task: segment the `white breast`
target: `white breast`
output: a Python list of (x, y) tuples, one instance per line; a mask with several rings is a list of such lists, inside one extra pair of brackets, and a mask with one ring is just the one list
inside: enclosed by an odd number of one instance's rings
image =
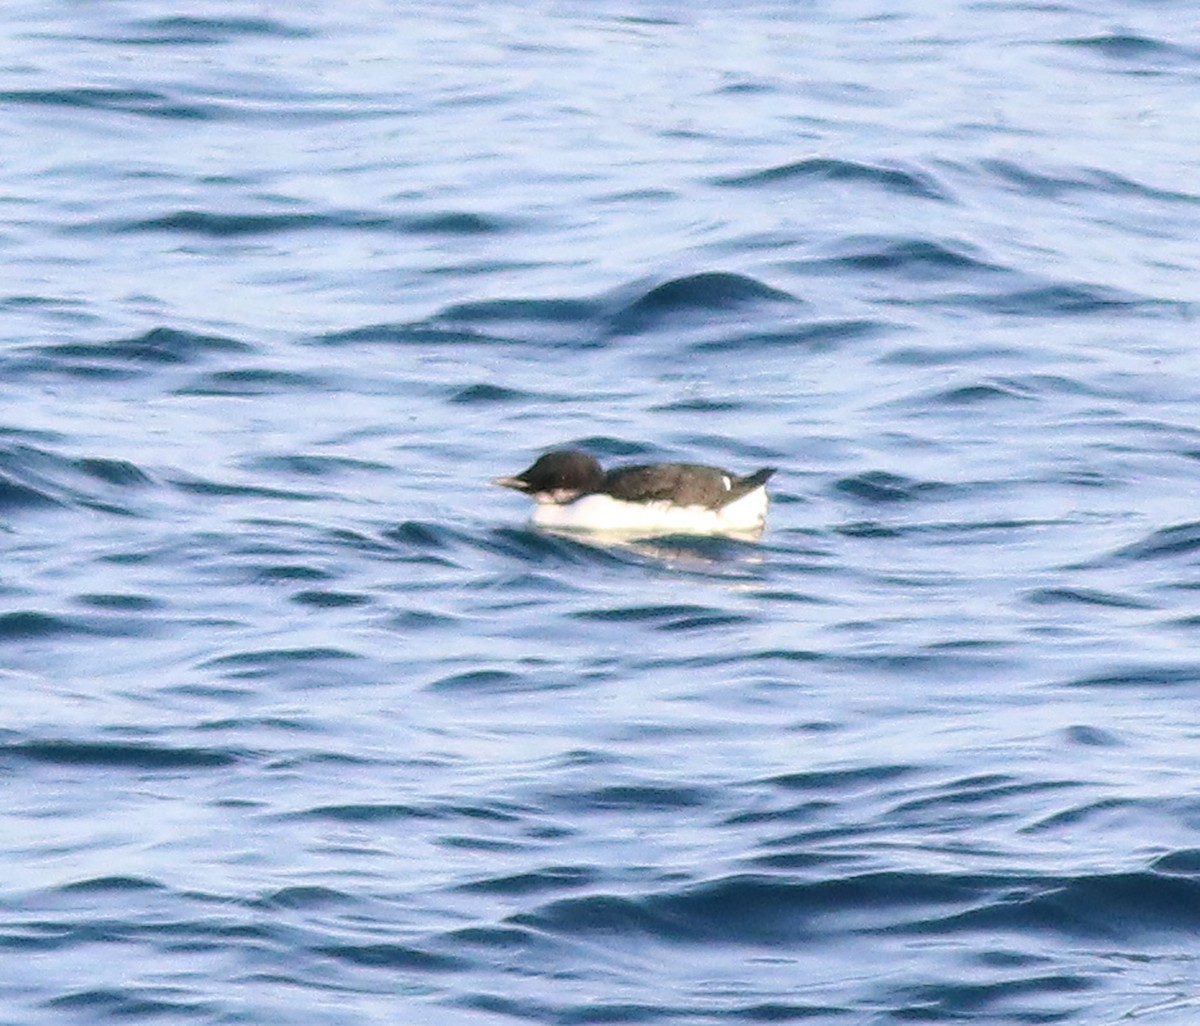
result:
[(540, 503), (535, 509), (532, 519), (537, 526), (563, 530), (657, 534), (738, 534), (761, 531), (769, 504), (765, 487), (760, 487), (716, 511), (700, 506), (677, 506), (667, 502), (625, 502), (606, 495), (591, 494), (566, 504)]

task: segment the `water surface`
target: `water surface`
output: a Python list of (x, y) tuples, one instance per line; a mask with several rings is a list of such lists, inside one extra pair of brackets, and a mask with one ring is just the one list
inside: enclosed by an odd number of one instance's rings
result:
[[(1200, 1004), (1195, 938), (1200, 927), (1200, 597), (1200, 367), (1194, 354), (1200, 206), (1194, 111), (1200, 28), (1189, 5), (970, 3), (901, 12), (869, 3), (644, 3), (255, 5), (11, 3), (5, 7), (0, 318), (0, 770), (3, 774), (0, 999), (13, 1026), (136, 1021), (189, 1024), (601, 1023), (1194, 1023)], [(679, 538), (606, 546), (531, 531), (522, 499), (486, 484), (567, 443), (614, 462), (677, 459), (779, 471), (763, 541)]]

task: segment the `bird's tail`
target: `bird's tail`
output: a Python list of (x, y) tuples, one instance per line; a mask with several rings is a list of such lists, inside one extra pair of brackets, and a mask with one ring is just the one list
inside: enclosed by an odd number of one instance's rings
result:
[(738, 482), (739, 490), (748, 492), (766, 483), (769, 478), (776, 472), (777, 468), (771, 467), (764, 467), (745, 477), (741, 478)]

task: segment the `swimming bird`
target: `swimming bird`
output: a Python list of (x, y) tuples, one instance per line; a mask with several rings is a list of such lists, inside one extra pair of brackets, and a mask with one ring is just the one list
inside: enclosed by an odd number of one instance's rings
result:
[(763, 530), (768, 504), (765, 485), (776, 469), (766, 466), (743, 478), (714, 467), (687, 463), (663, 463), (619, 467), (605, 472), (594, 457), (577, 449), (549, 451), (520, 474), (495, 478), (492, 483), (522, 492), (536, 500), (532, 521), (535, 525), (553, 529), (650, 535), (679, 534), (753, 534)]

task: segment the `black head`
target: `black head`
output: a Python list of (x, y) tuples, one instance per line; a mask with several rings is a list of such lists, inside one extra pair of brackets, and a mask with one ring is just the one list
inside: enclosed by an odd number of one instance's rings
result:
[(516, 476), (495, 478), (493, 483), (518, 490), (545, 501), (560, 502), (570, 501), (582, 494), (595, 490), (603, 482), (604, 474), (598, 462), (588, 454), (577, 450), (556, 450), (543, 455), (528, 468)]

